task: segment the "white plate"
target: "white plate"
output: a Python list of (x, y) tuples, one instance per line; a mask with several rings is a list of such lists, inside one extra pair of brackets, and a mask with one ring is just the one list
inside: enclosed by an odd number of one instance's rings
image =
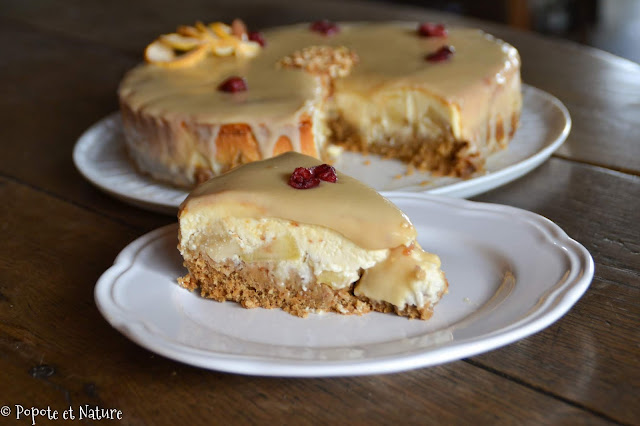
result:
[(134, 241), (119, 254), (113, 266), (102, 275), (95, 288), (95, 299), (101, 314), (118, 330), (145, 348), (178, 361), (210, 369), (253, 375), (282, 376), (338, 376), (387, 373), (434, 365), (475, 355), (513, 342), (543, 329), (564, 315), (587, 289), (595, 273), (592, 258), (583, 246), (568, 237), (557, 225), (538, 215), (515, 208), (417, 193), (398, 193), (388, 197), (410, 217), (417, 229), (421, 246), (440, 255), (451, 289), (436, 307), (434, 315), (429, 321), (411, 320), (389, 314), (372, 313), (361, 317), (332, 314), (312, 314), (306, 319), (295, 317), (280, 310), (244, 309), (234, 302), (220, 303), (201, 297), (178, 286), (175, 279), (185, 273), (177, 249), (177, 224), (161, 228)]
[[(507, 150), (489, 156), (486, 166), (486, 172), (467, 180), (446, 177), (436, 178), (427, 173), (417, 172), (410, 176), (398, 177), (406, 172), (406, 166), (398, 161), (381, 159), (375, 156), (364, 157), (355, 153), (345, 153), (335, 165), (339, 170), (361, 180), (379, 191), (407, 191), (426, 192), (454, 197), (469, 197), (492, 189), (520, 177), (545, 161), (565, 140), (570, 130), (571, 122), (568, 111), (558, 99), (538, 89), (523, 85), (523, 107), (520, 126)], [(121, 121), (118, 113), (114, 113), (89, 128), (77, 141), (73, 154), (74, 163), (83, 176), (104, 191), (124, 201), (146, 209), (176, 215), (178, 206), (187, 195), (186, 191), (160, 183), (138, 173), (128, 159), (125, 149)]]

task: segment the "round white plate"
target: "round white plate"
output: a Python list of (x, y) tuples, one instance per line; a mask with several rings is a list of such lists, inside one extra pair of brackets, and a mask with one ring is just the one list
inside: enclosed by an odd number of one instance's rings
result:
[[(416, 191), (465, 198), (487, 191), (520, 177), (545, 161), (565, 140), (570, 130), (571, 122), (568, 111), (558, 99), (538, 89), (523, 85), (523, 107), (520, 126), (508, 148), (488, 158), (485, 173), (466, 180), (447, 177), (434, 177), (427, 173), (417, 172), (410, 176), (403, 176), (407, 166), (396, 160), (385, 160), (373, 155), (365, 157), (356, 153), (344, 153), (335, 165), (339, 170), (364, 182), (379, 191)], [(169, 214), (176, 214), (179, 205), (186, 196), (187, 191), (157, 182), (137, 172), (128, 158), (125, 150), (122, 124), (118, 113), (114, 113), (89, 128), (77, 141), (73, 154), (74, 163), (83, 176), (104, 191), (124, 201), (146, 209)]]
[(305, 320), (279, 310), (245, 309), (232, 302), (221, 303), (203, 298), (178, 286), (176, 279), (186, 273), (177, 250), (177, 224), (153, 231), (133, 242), (120, 253), (113, 266), (102, 275), (95, 288), (95, 297), (99, 310), (112, 326), (145, 348), (175, 360), (209, 369), (245, 374), (273, 376), (336, 376), (387, 373), (434, 365), (471, 356), (508, 344), (545, 328), (565, 314), (587, 289), (595, 273), (592, 258), (584, 247), (570, 238), (554, 223), (536, 214), (510, 207), (416, 193), (398, 193), (388, 197), (408, 215), (418, 230), (418, 241), (425, 250), (439, 254), (451, 288), (436, 307), (433, 317), (429, 321), (411, 320), (390, 314), (373, 313), (362, 316), (344, 316), (336, 314), (311, 314)]

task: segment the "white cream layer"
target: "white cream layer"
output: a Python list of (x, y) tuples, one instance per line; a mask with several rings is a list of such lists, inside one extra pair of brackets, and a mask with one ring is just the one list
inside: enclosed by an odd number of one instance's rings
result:
[(361, 248), (334, 231), (323, 227), (302, 224), (280, 219), (260, 219), (225, 217), (206, 224), (199, 223), (202, 216), (186, 216), (181, 223), (182, 255), (197, 252), (204, 253), (214, 261), (223, 262), (230, 260), (237, 262), (273, 262), (271, 273), (281, 284), (290, 278), (292, 273), (299, 274), (304, 287), (316, 281), (330, 285), (334, 289), (345, 288), (359, 279), (360, 269), (368, 269), (387, 258), (389, 249), (369, 250)]
[[(202, 253), (216, 262), (232, 261), (238, 263), (269, 262), (270, 272), (279, 284), (295, 276), (299, 276), (304, 290), (316, 283), (324, 283), (335, 289), (348, 288), (353, 282), (360, 281), (354, 292), (375, 301), (386, 301), (402, 309), (407, 305), (414, 305), (419, 308), (435, 303), (446, 288), (446, 282), (440, 268), (439, 258), (416, 247), (408, 248), (403, 246), (392, 249), (369, 250), (361, 248), (335, 231), (320, 226), (301, 224), (287, 220), (270, 218), (264, 219), (225, 217), (211, 221), (200, 215), (183, 215), (180, 220), (181, 244), (179, 248), (185, 259)], [(419, 266), (406, 267), (406, 262), (412, 262)], [(366, 271), (361, 279), (361, 271)]]

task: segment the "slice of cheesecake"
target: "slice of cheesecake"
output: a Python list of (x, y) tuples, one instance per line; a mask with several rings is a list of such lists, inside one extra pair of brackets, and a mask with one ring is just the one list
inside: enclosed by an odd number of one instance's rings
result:
[(179, 280), (181, 285), (192, 290), (200, 287), (201, 296), (221, 301), (229, 300), (241, 303), (245, 307), (281, 308), (294, 315), (305, 317), (311, 312), (335, 312), (343, 314), (362, 314), (371, 311), (392, 312), (412, 318), (428, 319), (432, 315), (434, 306), (447, 291), (448, 284), (441, 269), (439, 256), (422, 251), (416, 240), (416, 230), (406, 216), (394, 205), (371, 188), (307, 155), (291, 152), (273, 158), (244, 165), (198, 186), (182, 204), (179, 214), (179, 247), (189, 274)]

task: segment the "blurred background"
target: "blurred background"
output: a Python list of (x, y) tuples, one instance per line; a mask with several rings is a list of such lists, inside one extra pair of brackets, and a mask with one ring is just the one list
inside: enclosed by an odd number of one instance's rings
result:
[(519, 28), (571, 40), (583, 44), (595, 47), (640, 63), (640, 0), (492, 0), (488, 1), (466, 0), (403, 0), (392, 2), (414, 6), (423, 7), (500, 23)]
[[(640, 0), (231, 0), (0, 0), (0, 19), (5, 23), (27, 23), (42, 30), (53, 31), (61, 35), (87, 38), (138, 54), (145, 45), (159, 34), (173, 31), (178, 24), (192, 23), (197, 20), (230, 22), (233, 18), (242, 17), (251, 28), (257, 29), (303, 21), (312, 21), (324, 18), (339, 21), (393, 20), (443, 20), (447, 23), (454, 23), (459, 16), (483, 20), (476, 25), (501, 38), (500, 24), (588, 45), (640, 63)], [(120, 16), (119, 22), (111, 22), (114, 16)], [(127, 26), (127, 32), (119, 31), (122, 26)], [(144, 21), (134, 17), (146, 16)]]

